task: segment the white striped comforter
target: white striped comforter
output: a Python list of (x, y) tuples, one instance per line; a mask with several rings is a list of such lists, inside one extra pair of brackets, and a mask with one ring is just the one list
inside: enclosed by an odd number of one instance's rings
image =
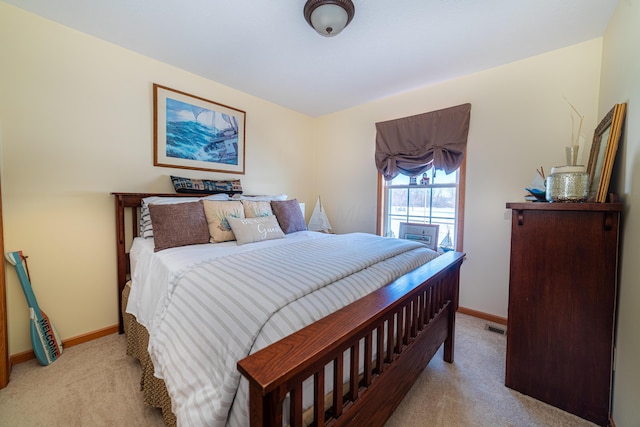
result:
[(418, 243), (360, 233), (308, 241), (298, 241), (200, 262), (170, 279), (169, 289), (156, 320), (150, 337), (149, 350), (158, 377), (163, 378), (173, 402), (173, 410), (180, 426), (248, 426), (247, 383), (236, 369), (237, 361), (365, 295), (434, 258), (437, 254)]

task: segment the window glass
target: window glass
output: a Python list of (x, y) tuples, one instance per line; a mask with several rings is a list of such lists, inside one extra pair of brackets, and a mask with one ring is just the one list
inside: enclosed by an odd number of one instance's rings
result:
[(439, 224), (438, 246), (447, 246), (449, 240), (451, 248), (455, 246), (456, 231), (459, 170), (449, 174), (432, 168), (420, 177), (409, 177), (402, 174), (390, 181), (385, 181), (383, 195), (384, 200), (383, 227), (383, 235), (399, 237), (400, 222), (431, 224)]

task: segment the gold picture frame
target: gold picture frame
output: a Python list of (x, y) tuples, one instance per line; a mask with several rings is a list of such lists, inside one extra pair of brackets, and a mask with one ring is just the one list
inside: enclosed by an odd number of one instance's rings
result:
[(592, 202), (602, 203), (606, 202), (608, 190), (614, 162), (622, 132), (622, 128), (625, 116), (626, 108), (626, 103), (621, 103), (614, 106), (601, 121), (595, 130), (587, 170), (589, 177), (589, 191), (588, 200)]
[(154, 127), (154, 166), (158, 166), (240, 174), (245, 174), (245, 124), (246, 112), (238, 109), (154, 83), (153, 87)]

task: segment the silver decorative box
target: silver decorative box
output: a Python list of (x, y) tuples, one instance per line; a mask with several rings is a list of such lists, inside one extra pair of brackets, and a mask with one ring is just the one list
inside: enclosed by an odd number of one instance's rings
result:
[(588, 197), (589, 185), (589, 177), (588, 173), (584, 171), (584, 166), (564, 166), (562, 167), (552, 168), (552, 173), (546, 179), (546, 199), (550, 202), (579, 202), (586, 201)]

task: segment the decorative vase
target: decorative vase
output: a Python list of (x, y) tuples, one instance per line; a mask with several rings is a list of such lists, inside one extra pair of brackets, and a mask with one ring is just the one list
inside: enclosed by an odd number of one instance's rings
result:
[(579, 147), (578, 145), (574, 145), (566, 147), (565, 146), (566, 164), (568, 166), (576, 166), (578, 157)]
[(589, 175), (585, 171), (584, 166), (569, 166), (556, 167), (552, 168), (551, 174), (546, 179), (546, 199), (550, 202), (581, 202), (587, 200), (589, 187)]

